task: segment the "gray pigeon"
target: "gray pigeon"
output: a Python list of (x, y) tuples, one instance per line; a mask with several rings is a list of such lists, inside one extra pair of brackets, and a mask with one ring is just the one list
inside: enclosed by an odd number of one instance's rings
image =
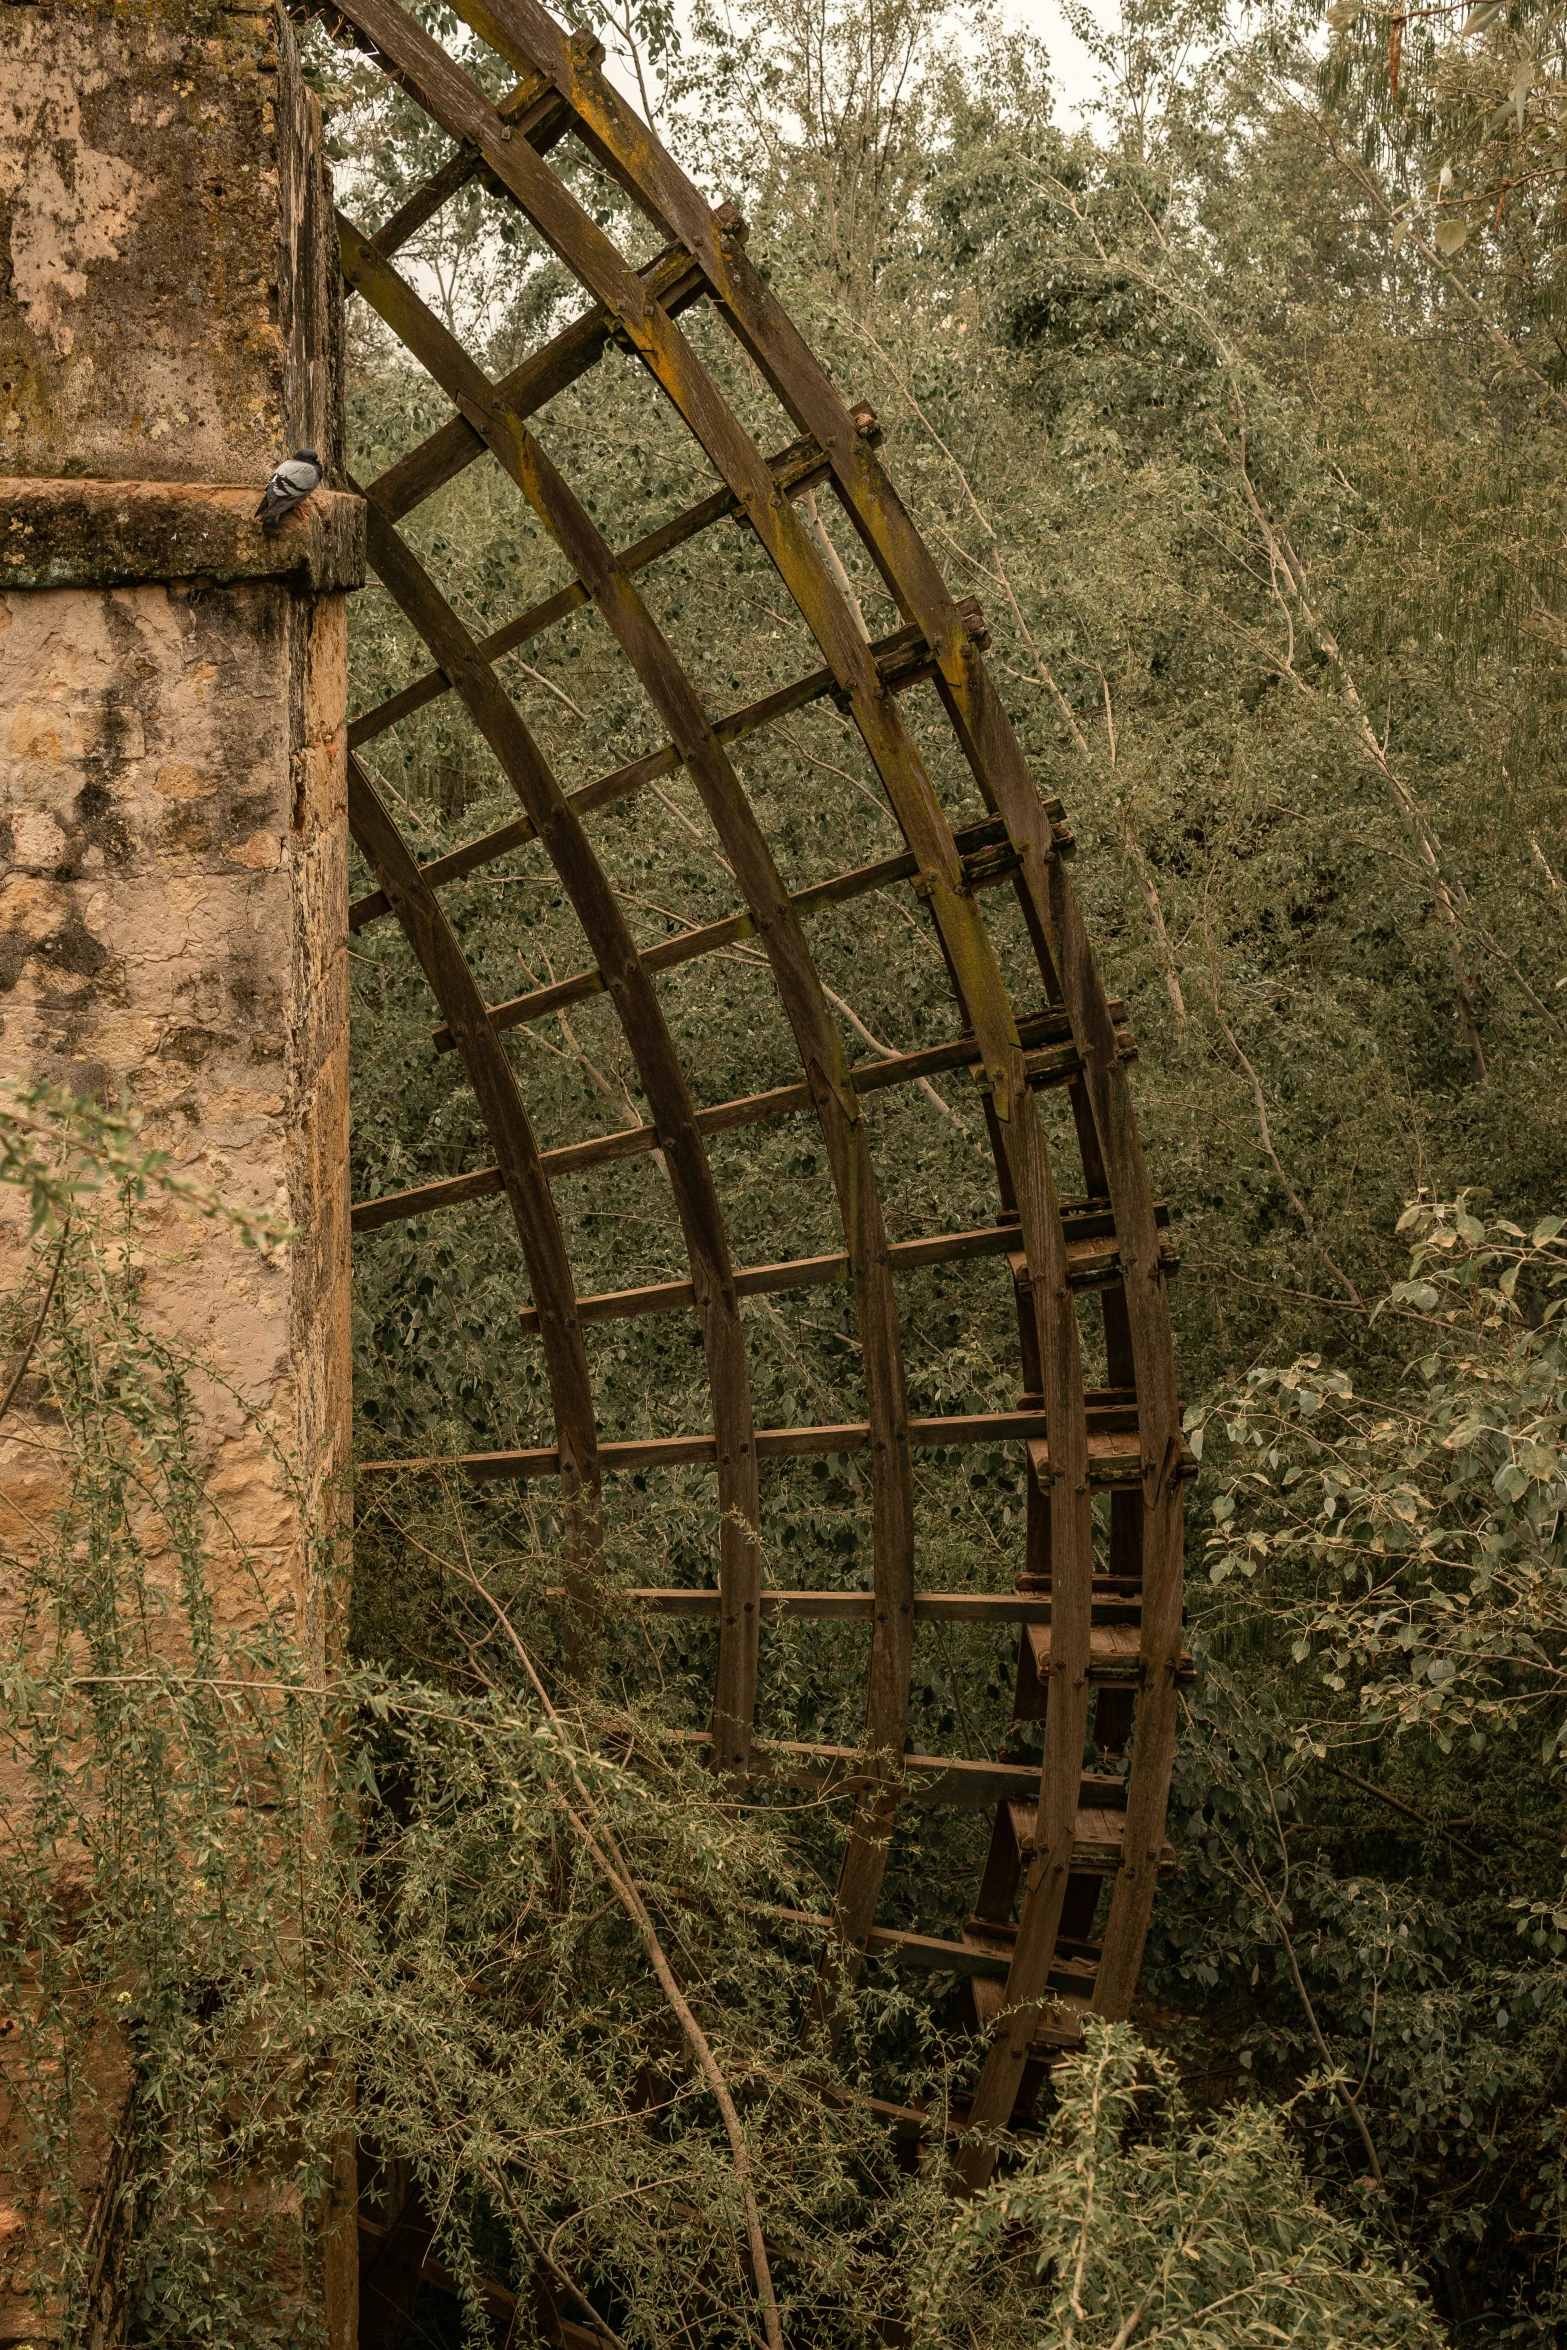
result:
[(264, 533), (270, 535), (276, 532), (283, 516), (316, 489), (323, 476), (318, 454), (313, 449), (302, 449), (278, 464), (268, 481), (255, 517), (261, 520)]

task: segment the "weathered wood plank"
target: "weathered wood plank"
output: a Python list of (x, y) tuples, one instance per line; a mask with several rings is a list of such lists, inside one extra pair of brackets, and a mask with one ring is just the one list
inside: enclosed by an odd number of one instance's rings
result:
[[(1019, 1441), (1033, 1444), (1048, 1470), (1044, 1413), (994, 1412), (909, 1420), (909, 1441), (918, 1448), (944, 1448)], [(555, 1448), (540, 1447), (440, 1458), (386, 1459), (359, 1464), (359, 1475), (414, 1474), (445, 1466), (458, 1467), (478, 1481), (551, 1477), (557, 1473)], [(712, 1466), (718, 1452), (712, 1434), (689, 1434), (601, 1442), (598, 1455), (605, 1471)], [(758, 1461), (860, 1451), (871, 1439), (871, 1430), (865, 1421), (820, 1426), (755, 1430), (754, 1445)], [(1137, 1429), (1097, 1428), (1090, 1408), (1086, 1453), (1087, 1480), (1097, 1489), (1141, 1475)], [(1184, 1470), (1196, 1469), (1188, 1453)]]
[[(969, 1261), (1011, 1253), (1015, 1233), (1010, 1225), (995, 1225), (887, 1245), (887, 1257), (893, 1272), (908, 1272), (949, 1262)], [(1118, 1276), (1119, 1260), (1113, 1244), (1106, 1246), (1107, 1214), (1063, 1203), (1070, 1278), (1074, 1287), (1095, 1285)], [(844, 1252), (735, 1270), (736, 1293), (744, 1297), (829, 1285), (849, 1279), (849, 1259)], [(589, 1325), (690, 1308), (694, 1294), (689, 1281), (671, 1280), (629, 1290), (582, 1297), (577, 1302), (580, 1320)], [(530, 1333), (537, 1328), (532, 1307), (519, 1310), (520, 1326)], [(1160, 1203), (1161, 1221), (1167, 1221), (1169, 1210)]]

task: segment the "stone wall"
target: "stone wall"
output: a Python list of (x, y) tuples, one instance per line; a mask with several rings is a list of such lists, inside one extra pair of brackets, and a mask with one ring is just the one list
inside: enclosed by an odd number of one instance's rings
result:
[(0, 474), (243, 484), (262, 481), (280, 452), (304, 445), (337, 454), (340, 433), (333, 349), (339, 285), (328, 192), (312, 159), (311, 110), (287, 20), (272, 8), (229, 9), (187, 0), (116, 0), (113, 6), (6, 2), (0, 9), (0, 402)]
[[(348, 1453), (345, 591), (363, 575), (359, 501), (324, 488), (267, 540), (252, 518), (259, 486), (279, 456), (308, 444), (339, 469), (337, 264), (318, 131), (286, 19), (278, 12), (121, 0), (113, 7), (0, 4), (0, 1084), (48, 1078), (135, 1108), (180, 1168), (287, 1219), (298, 1237), (270, 1257), (240, 1250), (228, 1229), (159, 1210), (143, 1234), (149, 1313), (198, 1347), (218, 1375), (203, 1391), (203, 1438), (214, 1496), (262, 1573), (262, 1596), (215, 1564), (217, 1613), (235, 1625), (265, 1604), (327, 1665), (334, 1635), (312, 1535), (338, 1526)], [(51, 1471), (16, 1420), (0, 1429), (0, 1617), (29, 1522), (47, 1519)], [(0, 2114), (0, 2345), (45, 2341), (28, 2289), (41, 2257), (23, 2197), (6, 2191)], [(352, 2211), (342, 2212), (318, 2286), (337, 2350), (354, 2340)], [(0, 1202), (0, 1282), (17, 1267), (26, 1232)], [(297, 1489), (225, 1390), (233, 1387), (301, 1472)], [(111, 2196), (100, 2212), (107, 2276), (113, 2272)], [(114, 2147), (100, 2142), (83, 2156), (110, 2180)], [(110, 2292), (100, 2313), (105, 2344), (118, 2324)], [(106, 2034), (105, 2080), (124, 2060)]]

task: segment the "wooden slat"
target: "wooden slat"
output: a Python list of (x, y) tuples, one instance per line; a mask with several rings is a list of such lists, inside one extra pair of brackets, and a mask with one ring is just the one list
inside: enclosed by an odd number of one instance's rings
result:
[[(1110, 1874), (1122, 1868), (1128, 1809), (1128, 1790), (1126, 1781), (1085, 1780), (1080, 1794), (1071, 1867), (1074, 1875)], [(1033, 1851), (1037, 1834), (1037, 1808), (1025, 1800), (1007, 1800), (1007, 1811), (1020, 1853), (1026, 1858)], [(1156, 1858), (1158, 1872), (1167, 1873), (1176, 1865), (1174, 1847), (1161, 1841)]]
[[(991, 1619), (1037, 1624), (1049, 1623), (1050, 1595), (1048, 1583), (1037, 1589), (1020, 1582), (1013, 1591), (998, 1593), (940, 1593), (916, 1595), (915, 1610), (943, 1620)], [(782, 1613), (812, 1613), (815, 1601), (822, 1601), (826, 1612), (864, 1612), (875, 1607), (874, 1593), (860, 1590), (831, 1591), (787, 1590), (774, 1587), (762, 1593), (762, 1604), (776, 1603)], [(709, 1612), (713, 1594), (710, 1586), (621, 1586), (620, 1597), (677, 1614)], [(1096, 1576), (1093, 1583), (1094, 1606), (1103, 1611), (1103, 1622), (1121, 1625), (1135, 1621), (1138, 1591), (1115, 1578)], [(553, 1587), (544, 1596), (556, 1603), (566, 1595)]]
[(372, 1231), (397, 1221), (495, 1196), (504, 1188), (500, 1167), (489, 1166), (458, 1177), (439, 1179), (403, 1192), (356, 1204), (351, 1211), (351, 1230), (357, 1234)]
[[(1042, 1636), (1051, 1618), (1051, 1601), (1036, 1594), (916, 1594), (912, 1604), (915, 1622), (963, 1622), (1026, 1625), (1044, 1657), (1049, 1653)], [(838, 1622), (872, 1621), (880, 1604), (872, 1591), (824, 1591), (763, 1589), (757, 1603), (761, 1617)], [(1135, 1603), (1112, 1596), (1092, 1602), (1095, 1652), (1118, 1678), (1122, 1669), (1135, 1672), (1139, 1610)], [(717, 1617), (722, 1601), (716, 1587), (626, 1587), (617, 1596), (651, 1613), (693, 1619)]]
[[(920, 1806), (988, 1809), (1001, 1802), (1037, 1800), (1040, 1773), (1036, 1766), (907, 1753), (901, 1757), (900, 1802)], [(757, 1738), (753, 1751), (753, 1779), (795, 1786), (853, 1788), (864, 1780), (866, 1760), (863, 1750), (822, 1744)]]
[[(1141, 1684), (1141, 1605), (1112, 1613), (1095, 1602), (1091, 1643), (1090, 1678), (1098, 1685), (1120, 1683), (1135, 1687)], [(1048, 1663), (1048, 1651), (1032, 1620), (1023, 1633), (1030, 1644), (1037, 1673), (1042, 1675)], [(1177, 1682), (1182, 1689), (1192, 1687), (1197, 1676), (1193, 1658), (1182, 1648), (1176, 1667)]]
[[(916, 1621), (958, 1622), (1048, 1623), (1049, 1600), (1010, 1594), (920, 1594), (912, 1604)], [(758, 1602), (763, 1618), (781, 1617), (830, 1621), (870, 1621), (878, 1604), (873, 1592), (763, 1589)], [(716, 1616), (721, 1601), (717, 1588), (665, 1587), (631, 1587), (619, 1594), (623, 1599), (656, 1614), (694, 1618)]]
[[(996, 1225), (888, 1245), (887, 1257), (894, 1272), (907, 1272), (949, 1262), (973, 1260), (1010, 1253), (1016, 1231), (1009, 1225)], [(1118, 1276), (1119, 1261), (1111, 1232), (1106, 1246), (1107, 1214), (1063, 1203), (1072, 1286), (1088, 1287)], [(623, 1320), (689, 1308), (695, 1300), (690, 1281), (677, 1280), (579, 1298), (576, 1307), (584, 1325)], [(837, 1283), (849, 1278), (849, 1260), (844, 1252), (735, 1270), (736, 1291), (742, 1296), (774, 1294)], [(519, 1310), (520, 1327), (531, 1334), (537, 1327), (532, 1307)], [(1160, 1203), (1161, 1221), (1167, 1221), (1168, 1210)]]
[[(831, 671), (819, 669), (717, 721), (714, 728), (722, 745), (738, 741), (827, 696), (836, 687)], [(666, 745), (568, 793), (569, 804), (581, 814), (631, 797), (644, 788), (679, 772), (684, 762), (674, 745)], [(462, 878), (526, 844), (535, 836), (531, 824), (524, 819), (501, 826), (420, 868), (433, 887)], [(919, 632), (902, 627), (872, 647), (887, 690), (901, 693), (929, 672), (929, 653)], [(388, 911), (378, 892), (351, 903), (348, 926), (355, 932)], [(536, 611), (557, 618), (586, 600), (575, 586)], [(494, 660), (503, 649), (504, 630), (476, 646), (481, 659)], [(356, 748), (367, 736), (369, 717), (349, 725), (350, 744)], [(400, 715), (411, 688), (370, 716), (391, 712)], [(441, 676), (433, 691), (445, 692), (447, 682)]]
[[(848, 1281), (850, 1268), (846, 1251), (818, 1257), (736, 1269), (736, 1291), (741, 1297), (774, 1294)], [(661, 1314), (690, 1307), (693, 1295), (690, 1282), (678, 1280), (578, 1299), (578, 1315), (585, 1325)], [(1003, 1254), (1010, 1247), (1011, 1233), (1004, 1228), (986, 1227), (970, 1232), (887, 1246), (887, 1255), (893, 1271), (905, 1271), (922, 1266)], [(538, 1327), (533, 1307), (519, 1310), (520, 1327), (532, 1334)], [(1094, 1240), (1084, 1245), (1094, 1249), (1103, 1245)]]
[[(919, 1969), (949, 1973), (991, 1986), (1003, 1983), (1009, 1967), (1010, 1946), (978, 1936), (955, 1941), (912, 1931), (878, 1926), (870, 1931), (866, 1954), (884, 1956)], [(1091, 1995), (1096, 1960), (1060, 1953), (1053, 1972), (1053, 1986), (1063, 1993), (1072, 1993), (1085, 2000)], [(776, 1924), (797, 1929), (808, 1936), (826, 1931), (833, 1924), (830, 1915), (774, 1905), (756, 1905), (755, 1914)], [(917, 2109), (883, 2106), (890, 2119), (924, 2122), (929, 2118)]]
[[(910, 1440), (919, 1445), (961, 1447), (981, 1442), (1044, 1438), (1044, 1414), (989, 1413), (910, 1422)], [(478, 1480), (529, 1479), (556, 1475), (556, 1451), (548, 1446), (459, 1457), (448, 1465), (435, 1458), (374, 1461), (360, 1465), (359, 1474), (417, 1472), (444, 1465), (457, 1466)], [(598, 1452), (603, 1469), (634, 1470), (711, 1466), (716, 1456), (715, 1439), (710, 1433), (637, 1439), (601, 1444)], [(870, 1440), (867, 1422), (755, 1430), (755, 1449), (758, 1459), (779, 1459), (858, 1451)], [(1125, 1446), (1124, 1438), (1106, 1438), (1106, 1447)]]
[[(354, 1205), (351, 1228), (358, 1234), (416, 1215), (479, 1198), (500, 1187), (493, 1170), (481, 1170)], [(854, 1091), (862, 1096), (973, 1064), (974, 1040), (959, 1039), (947, 1044), (857, 1065), (848, 1073)], [(695, 1111), (695, 1128), (702, 1135), (721, 1133), (809, 1111), (816, 1106), (810, 1086), (803, 1081)], [(542, 1164), (553, 1178), (663, 1148), (657, 1127), (623, 1128), (542, 1153)], [(1027, 1083), (1038, 1088), (1070, 1082), (1080, 1063), (1069, 1043), (1050, 1042), (1027, 1052)], [(1039, 1014), (1016, 1025), (1029, 1036), (1058, 1034), (1063, 1024), (1058, 1014)], [(1134, 1050), (1129, 1034), (1124, 1037), (1127, 1051)]]
[[(1037, 1672), (1048, 1666), (1049, 1601), (1024, 1595), (919, 1594), (913, 1602), (914, 1622), (1020, 1624), (1033, 1647)], [(1135, 1687), (1140, 1679), (1140, 1608), (1094, 1599), (1090, 1637), (1089, 1680), (1094, 1687)], [(776, 1619), (863, 1622), (871, 1620), (877, 1606), (872, 1593), (763, 1591), (759, 1602), (760, 1620)], [(697, 1620), (718, 1616), (720, 1601), (716, 1589), (633, 1587), (616, 1596), (655, 1615)], [(1183, 1654), (1179, 1670), (1180, 1685), (1189, 1687), (1196, 1678), (1192, 1658)]]
[[(940, 1448), (1020, 1441), (1034, 1443), (1048, 1468), (1044, 1413), (996, 1412), (910, 1420), (909, 1439), (918, 1448)], [(548, 1446), (443, 1459), (438, 1457), (360, 1463), (359, 1474), (418, 1473), (453, 1465), (479, 1481), (526, 1480), (556, 1475), (556, 1452)], [(711, 1466), (717, 1456), (715, 1440), (710, 1433), (601, 1442), (598, 1455), (604, 1471)], [(867, 1422), (755, 1430), (754, 1445), (758, 1460), (855, 1452), (871, 1440)], [(1140, 1475), (1140, 1452), (1136, 1428), (1098, 1428), (1090, 1409), (1087, 1461), (1089, 1481), (1097, 1488)]]

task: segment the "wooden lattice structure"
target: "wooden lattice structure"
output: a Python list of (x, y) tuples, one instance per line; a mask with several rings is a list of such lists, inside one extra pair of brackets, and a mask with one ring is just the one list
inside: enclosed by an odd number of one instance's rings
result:
[[(1039, 796), (982, 658), (983, 622), (950, 593), (880, 464), (873, 418), (846, 406), (750, 260), (731, 208), (712, 210), (600, 72), (600, 50), (530, 0), (457, 0), (462, 16), (519, 78), (499, 105), (392, 0), (301, 10), (372, 56), (455, 143), (446, 166), (373, 237), (340, 222), (343, 271), (451, 401), (455, 416), (367, 488), (369, 561), (435, 666), (351, 728), (351, 749), (452, 690), (517, 794), (516, 821), (421, 867), (359, 760), (351, 759), (351, 828), (380, 886), (352, 909), (354, 927), (394, 915), (423, 967), (492, 1138), (492, 1166), (355, 1208), (356, 1231), (504, 1192), (525, 1259), (556, 1428), (549, 1447), (468, 1459), (477, 1478), (559, 1479), (574, 1590), (591, 1594), (605, 1475), (705, 1463), (716, 1471), (717, 1590), (647, 1592), (649, 1606), (720, 1619), (710, 1736), (714, 1765), (739, 1781), (766, 1762), (754, 1719), (763, 1618), (792, 1615), (872, 1622), (864, 1746), (854, 1764), (854, 1808), (822, 1975), (829, 2011), (834, 1970), (918, 1939), (876, 1925), (889, 1839), (906, 1800), (995, 1806), (990, 1858), (963, 1938), (904, 1953), (971, 1979), (981, 2021), (1000, 2016), (969, 2118), (1004, 2125), (1029, 2070), (1078, 2038), (1082, 2011), (1128, 2012), (1161, 1862), (1182, 1655), (1182, 1447), (1165, 1285), (1170, 1266), (1127, 1092), (1124, 1011), (1105, 997), (1069, 880), (1063, 811)], [(580, 318), (493, 383), (392, 266), (394, 253), (449, 197), (478, 175), (513, 202), (591, 298)], [(637, 590), (635, 573), (730, 515), (750, 525), (820, 649), (822, 667), (760, 703), (714, 719)], [(611, 549), (526, 422), (591, 369), (613, 339), (633, 349), (712, 465), (714, 493), (627, 549)], [(904, 852), (790, 896), (726, 746), (829, 693), (850, 714), (906, 842)], [(812, 908), (905, 883), (935, 931), (956, 1006), (950, 1043), (857, 1066), (848, 1057), (808, 943)], [(565, 794), (496, 671), (499, 657), (588, 602), (597, 608), (668, 737), (666, 748)], [(563, 554), (577, 583), (477, 643), (397, 528), (403, 516), (489, 450)], [(967, 1068), (983, 1101), (998, 1203), (993, 1225), (889, 1245), (860, 1102), (870, 1090)], [(1023, 1395), (1015, 1412), (911, 1421), (901, 1353), (898, 1284), (909, 1267), (1000, 1257), (1014, 1277)], [(592, 817), (683, 767), (744, 897), (732, 918), (641, 951), (592, 841)], [(741, 1099), (699, 1104), (677, 1055), (653, 979), (742, 935), (760, 941), (799, 1055), (800, 1081)], [(1043, 1769), (906, 1753), (915, 1628), (923, 1619), (1017, 1624), (1019, 1714), (1043, 1724)], [(922, 1590), (916, 1557), (912, 1458), (917, 1447), (1017, 1444), (1027, 1461), (1026, 1540), (1013, 1593), (993, 1597)], [(539, 1149), (501, 1033), (602, 989), (610, 994), (651, 1111), (649, 1124), (550, 1152)], [(747, 1267), (733, 1263), (705, 1138), (779, 1117), (817, 1121), (843, 1236), (838, 1253)], [(536, 838), (547, 854), (583, 933), (583, 971), (503, 1005), (487, 1005), (442, 909), (441, 889)], [(847, 1278), (855, 1301), (866, 1417), (824, 1427), (755, 1427), (741, 1299)], [(869, 1594), (762, 1589), (757, 1539), (766, 1460), (856, 1450), (869, 1457), (874, 1563)], [(579, 1298), (550, 1187), (558, 1176), (655, 1148), (662, 1152), (689, 1260), (688, 1280)], [(711, 1398), (711, 1431), (628, 1443), (599, 1440), (583, 1325), (661, 1312), (698, 1316)], [(768, 457), (745, 431), (678, 319), (703, 302), (740, 342), (802, 437)], [(868, 642), (841, 572), (791, 501), (827, 485), (903, 616), (896, 633)], [(548, 159), (579, 140), (666, 242), (651, 264), (632, 266)], [(951, 827), (899, 702), (917, 691), (939, 702), (990, 815), (965, 831)], [(1015, 892), (1031, 944), (1038, 999), (1015, 1009), (986, 922), (987, 892)], [(1079, 1163), (1066, 1177), (1053, 1166), (1036, 1093), (1067, 1088)], [(1078, 1300), (1100, 1295), (1109, 1386), (1085, 1391)], [(1100, 1757), (1131, 1757), (1125, 1774), (1083, 1776), (1090, 1725)], [(1114, 1880), (1101, 1942), (1088, 1939), (1105, 1876)]]

